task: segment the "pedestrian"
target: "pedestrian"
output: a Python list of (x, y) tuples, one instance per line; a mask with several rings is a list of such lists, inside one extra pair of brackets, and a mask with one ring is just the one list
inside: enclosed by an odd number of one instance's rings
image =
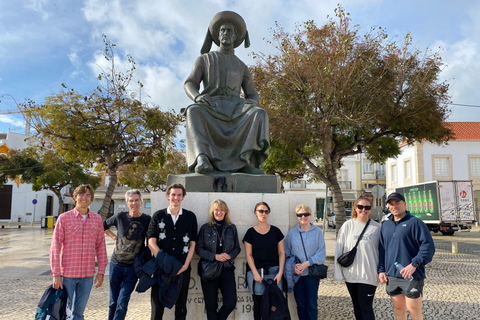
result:
[[(191, 211), (182, 208), (181, 204), (187, 192), (182, 184), (171, 184), (166, 191), (166, 196), (169, 201), (169, 207), (156, 211), (152, 216), (147, 233), (148, 245), (155, 258), (160, 250), (176, 259), (183, 265), (176, 275), (183, 274), (183, 280), (179, 294), (175, 304), (175, 319), (178, 320), (186, 319), (187, 309), (186, 307), (191, 270), (190, 263), (194, 253), (197, 240), (197, 220), (195, 214)], [(152, 286), (151, 293), (151, 320), (159, 320), (163, 318), (164, 308), (160, 301), (159, 290), (159, 284), (157, 283)]]
[(263, 280), (273, 279), (282, 290), (282, 283), (283, 271), (285, 263), (284, 236), (280, 229), (267, 223), (271, 210), (269, 206), (266, 202), (260, 202), (256, 204), (254, 212), (257, 218), (258, 222), (255, 226), (248, 229), (243, 239), (247, 264), (247, 281), (250, 293), (253, 295), (254, 305), (254, 320), (261, 320), (260, 310), (261, 312), (262, 295), (265, 287), (262, 283)]
[(378, 266), (379, 280), (383, 283), (387, 283), (386, 291), (392, 302), (396, 319), (407, 319), (406, 314), (407, 309), (412, 320), (423, 319), (422, 312), (422, 300), (425, 275), (425, 265), (432, 261), (435, 250), (433, 239), (425, 223), (421, 220), (413, 216), (406, 210), (407, 206), (403, 195), (395, 192), (388, 196), (387, 202), (391, 215), (382, 225), (379, 246), (379, 262)]
[[(105, 234), (112, 238), (115, 242), (115, 248), (111, 258), (109, 274), (110, 282), (110, 290), (109, 311), (108, 320), (121, 320), (125, 319), (131, 294), (134, 289), (138, 279), (135, 272), (134, 263), (135, 256), (141, 253), (145, 250), (146, 236), (151, 217), (141, 212), (142, 206), (142, 194), (138, 189), (130, 190), (125, 193), (125, 199), (129, 212), (120, 212), (104, 221), (103, 223)], [(109, 229), (114, 225), (118, 231), (116, 235)]]
[(317, 264), (323, 264), (326, 258), (326, 251), (324, 238), (322, 230), (311, 222), (312, 209), (303, 203), (295, 207), (295, 212), (298, 222), (297, 226), (289, 230), (285, 239), (285, 252), (286, 256), (295, 256), (299, 261), (294, 268), (294, 273), (300, 275), (299, 280), (295, 283), (294, 290), (294, 295), (297, 306), (297, 312), (299, 320), (313, 320), (318, 318), (318, 307), (317, 303), (318, 297), (318, 291), (320, 280), (310, 276), (308, 267)]
[[(74, 190), (73, 198), (76, 204), (73, 210), (63, 213), (58, 217), (52, 238), (50, 252), (50, 263), (52, 272), (54, 289), (62, 288), (66, 290), (68, 295), (67, 305), (72, 315), (71, 320), (83, 320), (85, 310), (93, 283), (97, 289), (103, 284), (105, 269), (108, 262), (102, 219), (99, 215), (89, 210), (89, 205), (93, 201), (94, 191), (92, 185), (81, 185)], [(96, 262), (98, 266), (98, 270), (94, 280)]]
[[(373, 307), (374, 296), (379, 282), (377, 268), (379, 257), (378, 249), (380, 234), (380, 224), (371, 219), (372, 202), (369, 198), (362, 196), (356, 200), (353, 209), (351, 219), (345, 222), (340, 229), (337, 237), (335, 254), (334, 279), (338, 284), (345, 282), (352, 301), (356, 320), (371, 320), (375, 319)], [(358, 243), (357, 250), (353, 263), (348, 267), (343, 267), (337, 262), (337, 258), (349, 251)]]
[[(229, 217), (229, 208), (223, 200), (217, 199), (212, 202), (207, 222), (201, 228), (198, 235), (198, 243), (196, 247), (196, 252), (202, 260), (211, 261), (217, 261), (217, 263), (222, 264), (222, 269), (221, 273), (217, 278), (207, 281), (201, 278), (201, 284), (204, 297), (207, 319), (212, 320), (226, 320), (231, 312), (235, 309), (237, 298), (235, 276), (234, 271), (235, 269), (234, 262), (240, 251), (239, 239), (236, 227), (231, 221)], [(217, 312), (218, 304), (218, 294), (219, 288), (222, 295), (223, 306)]]

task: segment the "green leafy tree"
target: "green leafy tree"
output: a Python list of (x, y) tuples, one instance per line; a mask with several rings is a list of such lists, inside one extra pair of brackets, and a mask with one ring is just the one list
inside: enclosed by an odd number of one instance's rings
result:
[(149, 192), (151, 191), (166, 190), (167, 178), (169, 174), (187, 174), (188, 170), (185, 156), (177, 150), (171, 149), (167, 155), (166, 163), (163, 165), (150, 166), (144, 165), (130, 165), (126, 166), (119, 171), (119, 181), (121, 184), (125, 184), (132, 188), (140, 189)]
[(81, 184), (91, 184), (94, 188), (98, 187), (100, 179), (97, 177), (88, 173), (80, 164), (72, 161), (65, 161), (56, 153), (51, 150), (49, 150), (39, 155), (34, 148), (19, 150), (12, 150), (9, 156), (0, 156), (0, 180), (3, 181), (7, 178), (14, 179), (19, 176), (21, 181), (32, 184), (32, 191), (50, 190), (57, 196), (59, 203), (58, 215), (62, 213), (63, 209), (63, 199), (61, 191), (64, 187), (69, 186), (75, 187)]
[(88, 167), (94, 166), (98, 170), (107, 170), (109, 181), (100, 212), (102, 218), (106, 218), (113, 193), (118, 180), (117, 175), (118, 169), (127, 164), (154, 166), (165, 162), (167, 148), (173, 145), (173, 140), (177, 132), (177, 125), (180, 118), (172, 111), (163, 111), (157, 106), (148, 105), (135, 98), (135, 94), (129, 90), (135, 69), (135, 63), (132, 57), (128, 56), (129, 69), (122, 73), (116, 69), (114, 49), (115, 45), (110, 43), (104, 36), (105, 48), (104, 56), (109, 64), (109, 69), (101, 73), (98, 78), (101, 84), (90, 94), (84, 95), (64, 86), (65, 90), (46, 98), (45, 104), (41, 106), (30, 104), (23, 105), (23, 111), (26, 116), (31, 118), (32, 126), (38, 139), (51, 141), (55, 150), (67, 160), (81, 163)]
[(448, 85), (438, 80), (442, 64), (439, 56), (430, 52), (422, 53), (412, 45), (412, 38), (408, 33), (401, 44), (390, 40), (385, 30), (376, 27), (366, 32), (358, 26), (352, 26), (347, 14), (340, 5), (336, 10), (336, 18), (331, 18), (323, 27), (317, 27), (312, 20), (298, 25), (292, 35), (279, 27), (272, 31), (273, 38), (270, 42), (277, 50), (276, 54), (267, 56), (262, 54), (256, 55), (257, 63), (252, 69), (256, 85), (260, 92), (260, 104), (269, 112), (271, 137), (272, 141), (282, 145), (288, 153), (297, 153), (309, 173), (327, 185), (331, 191), (338, 230), (345, 220), (345, 206), (337, 175), (343, 158), (364, 152), (372, 162), (383, 162), (388, 158), (400, 154), (399, 141), (411, 142), (425, 140), (440, 144), (449, 139), (452, 133), (443, 124), (448, 115)]
[(264, 164), (263, 171), (264, 169), (266, 174), (275, 174), (281, 177), (281, 186), (282, 192), (284, 189), (283, 185), (286, 181), (290, 182), (303, 178), (307, 171), (299, 155), (294, 152), (288, 152), (289, 150), (283, 146), (280, 142), (276, 140), (272, 140), (269, 149), (269, 155)]

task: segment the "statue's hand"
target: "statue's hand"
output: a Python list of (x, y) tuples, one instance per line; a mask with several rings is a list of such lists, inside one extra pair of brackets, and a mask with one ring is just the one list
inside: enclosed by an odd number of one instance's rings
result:
[(208, 105), (213, 108), (215, 108), (215, 104), (211, 96), (207, 94), (201, 94), (195, 98), (195, 102), (198, 103), (200, 103)]

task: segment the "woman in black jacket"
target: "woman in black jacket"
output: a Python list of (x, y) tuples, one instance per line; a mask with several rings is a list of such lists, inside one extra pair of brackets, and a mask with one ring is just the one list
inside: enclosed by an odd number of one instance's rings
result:
[[(198, 236), (198, 243), (196, 247), (196, 252), (203, 260), (212, 261), (217, 261), (223, 264), (223, 268), (221, 273), (217, 278), (207, 281), (200, 279), (206, 307), (207, 318), (210, 320), (221, 320), (226, 319), (235, 308), (237, 299), (236, 289), (234, 260), (240, 252), (240, 248), (237, 230), (235, 225), (230, 222), (229, 215), (229, 210), (227, 204), (222, 200), (216, 199), (211, 204), (208, 222), (201, 227)], [(218, 290), (220, 289), (223, 299), (223, 305), (217, 312), (218, 304)]]

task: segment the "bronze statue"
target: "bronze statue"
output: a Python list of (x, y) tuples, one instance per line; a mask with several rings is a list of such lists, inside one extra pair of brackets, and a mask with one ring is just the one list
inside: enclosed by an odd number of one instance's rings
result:
[[(234, 12), (224, 11), (215, 15), (211, 22), (201, 51), (202, 55), (196, 60), (191, 73), (184, 83), (186, 94), (195, 102), (184, 110), (186, 118), (186, 144), (187, 160), (189, 171), (204, 174), (218, 172), (240, 172), (254, 174), (264, 174), (260, 167), (268, 156), (269, 138), (269, 125), (266, 111), (258, 107), (259, 96), (254, 87), (252, 78), (248, 68), (233, 52), (244, 40), (246, 49), (250, 44), (245, 22), (241, 16)], [(218, 45), (218, 50), (209, 52), (213, 41)], [(200, 93), (200, 85), (203, 81), (203, 89)], [(242, 90), (245, 100), (241, 97)]]

